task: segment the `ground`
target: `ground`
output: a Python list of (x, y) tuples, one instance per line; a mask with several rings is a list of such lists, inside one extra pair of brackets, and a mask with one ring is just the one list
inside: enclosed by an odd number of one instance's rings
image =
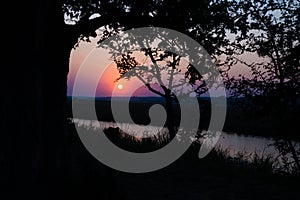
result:
[(252, 167), (248, 165), (235, 162), (228, 162), (228, 160), (212, 151), (207, 157), (200, 159), (197, 156), (197, 147), (192, 147), (180, 158), (175, 162), (168, 166), (160, 170), (154, 172), (137, 174), (127, 173), (114, 170), (104, 166), (86, 151), (76, 136), (74, 141), (70, 141), (69, 161), (71, 164), (69, 170), (69, 176), (73, 179), (72, 184), (76, 186), (77, 190), (70, 191), (84, 191), (84, 194), (96, 194), (103, 197), (103, 194), (109, 193), (110, 199), (135, 200), (139, 199), (148, 200), (162, 200), (169, 199), (176, 200), (187, 199), (191, 200), (206, 199), (238, 200), (267, 199), (298, 199), (300, 196), (299, 183), (300, 185), (300, 177), (295, 175), (290, 175), (274, 174), (265, 168)]

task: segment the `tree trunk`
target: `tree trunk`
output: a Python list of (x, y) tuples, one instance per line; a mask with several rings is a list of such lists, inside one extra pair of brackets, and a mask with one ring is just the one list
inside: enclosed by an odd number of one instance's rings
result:
[[(1, 185), (8, 186), (9, 190), (2, 188), (3, 191), (18, 190), (26, 191), (26, 193), (38, 193), (33, 186), (39, 183), (51, 186), (58, 185), (61, 181), (64, 173), (63, 172), (65, 129), (65, 110), (68, 66), (70, 52), (74, 41), (70, 41), (66, 31), (60, 2), (51, 0), (32, 0), (19, 3), (14, 1), (6, 8), (13, 8), (9, 14), (16, 15), (17, 21), (7, 20), (12, 16), (0, 17), (6, 20), (2, 27), (13, 27), (6, 30), (9, 39), (4, 45), (7, 54), (3, 63), (5, 68), (9, 70), (1, 80), (1, 86), (4, 86), (1, 110), (1, 136), (0, 175)], [(25, 24), (25, 29), (21, 26), (18, 24)], [(8, 60), (9, 56), (14, 59)], [(18, 192), (13, 192), (10, 194), (16, 194)]]
[[(10, 14), (17, 18), (16, 22), (11, 16), (3, 16), (3, 27), (13, 27), (2, 31), (8, 34), (2, 48), (6, 50), (2, 64), (8, 71), (0, 78), (2, 90), (0, 123), (1, 127), (0, 154), (0, 191), (1, 195), (5, 194), (25, 198), (26, 194), (30, 197), (39, 197), (46, 196), (54, 199), (66, 194), (68, 198), (82, 196), (83, 200), (87, 195), (100, 194), (99, 198), (107, 199), (112, 192), (111, 177), (107, 175), (108, 170), (91, 156), (80, 142), (78, 142), (76, 152), (81, 152), (88, 163), (82, 164), (82, 160), (76, 160), (71, 163), (67, 160), (66, 155), (67, 148), (66, 143), (66, 120), (67, 78), (70, 53), (78, 37), (77, 33), (69, 33), (69, 28), (65, 25), (60, 1), (48, 0), (31, 0), (19, 2), (12, 1), (6, 8), (13, 8)], [(70, 165), (74, 169), (73, 165), (93, 165), (93, 171), (89, 176), (81, 169), (76, 168), (78, 177), (70, 177), (66, 175)], [(25, 24), (25, 29), (18, 25)], [(76, 132), (72, 133), (77, 138)], [(77, 179), (75, 183), (72, 178)]]
[(172, 100), (170, 96), (166, 95), (166, 103), (167, 119), (166, 124), (168, 129), (170, 140), (174, 138), (176, 134), (176, 124), (174, 120), (175, 120), (174, 114), (174, 109), (172, 104)]

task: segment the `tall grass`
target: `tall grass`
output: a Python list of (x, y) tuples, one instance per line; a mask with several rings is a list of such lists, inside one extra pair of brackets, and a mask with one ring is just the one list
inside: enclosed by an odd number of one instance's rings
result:
[[(217, 145), (209, 154), (204, 160), (215, 163), (219, 165), (223, 165), (245, 168), (253, 170), (257, 172), (266, 173), (285, 173), (290, 170), (283, 169), (280, 163), (280, 159), (264, 152), (261, 153), (257, 152), (251, 152), (239, 151), (234, 155), (230, 154), (230, 149), (224, 149)], [(168, 144), (170, 140), (168, 133), (164, 131), (160, 132), (155, 135), (148, 135), (145, 132), (144, 135), (140, 136), (131, 135), (117, 127), (107, 127), (103, 131), (110, 141), (119, 147), (125, 150), (138, 153), (152, 152), (161, 148)], [(195, 140), (185, 154), (186, 157), (190, 157), (197, 158), (201, 143), (199, 140)], [(91, 131), (95, 131), (95, 133), (100, 133), (95, 129), (89, 128), (87, 124), (83, 124), (80, 128), (88, 129)]]
[(240, 151), (233, 155), (230, 153), (230, 149), (223, 149), (219, 146), (216, 146), (209, 154), (206, 159), (210, 162), (213, 162), (219, 165), (223, 165), (224, 166), (237, 168), (250, 170), (254, 172), (262, 173), (267, 174), (274, 174), (278, 172), (278, 160), (270, 154), (263, 153), (253, 152)]
[(146, 136), (140, 137), (135, 136), (127, 133), (118, 128), (107, 128), (103, 130), (103, 131), (110, 140), (113, 143), (123, 149), (129, 151), (133, 152), (142, 153), (154, 151), (159, 149), (169, 143), (169, 139), (168, 134), (162, 133), (158, 133), (158, 134), (147, 137)]

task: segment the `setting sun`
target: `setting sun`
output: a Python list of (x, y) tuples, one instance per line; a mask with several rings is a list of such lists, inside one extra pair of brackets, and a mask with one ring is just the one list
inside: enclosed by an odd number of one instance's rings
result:
[(123, 85), (122, 84), (118, 84), (117, 86), (119, 90), (122, 90), (123, 89)]

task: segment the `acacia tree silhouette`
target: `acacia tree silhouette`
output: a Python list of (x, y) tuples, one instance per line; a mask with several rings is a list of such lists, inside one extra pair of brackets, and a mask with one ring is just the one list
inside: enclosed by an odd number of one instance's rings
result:
[(254, 0), (245, 2), (236, 2), (236, 6), (231, 7), (235, 10), (233, 16), (238, 28), (235, 37), (234, 45), (236, 53), (232, 55), (250, 53), (254, 54), (259, 58), (263, 58), (263, 62), (258, 60), (244, 61), (240, 56), (232, 56), (232, 59), (248, 67), (252, 75), (250, 78), (240, 74), (239, 78), (231, 77), (227, 77), (226, 85), (233, 95), (238, 96), (243, 96), (258, 102), (259, 106), (255, 105), (258, 109), (261, 105), (264, 110), (264, 115), (268, 114), (274, 128), (274, 135), (284, 136), (288, 140), (284, 141), (276, 141), (275, 145), (278, 149), (280, 154), (291, 154), (294, 161), (288, 165), (295, 165), (296, 172), (300, 170), (300, 151), (297, 145), (291, 139), (292, 133), (297, 125), (296, 119), (299, 112), (299, 105), (296, 104), (299, 99), (299, 89), (300, 75), (299, 71), (300, 61), (299, 56), (294, 52), (299, 52), (300, 46), (300, 39), (299, 35), (300, 27), (300, 6), (299, 1), (284, 1), (278, 0), (270, 1)]
[[(5, 59), (2, 64), (11, 70), (10, 75), (14, 75), (15, 79), (10, 76), (5, 76), (1, 81), (2, 85), (10, 85), (2, 90), (4, 94), (1, 121), (3, 129), (1, 143), (1, 150), (4, 166), (1, 170), (1, 180), (4, 185), (28, 186), (23, 190), (28, 192), (35, 189), (28, 182), (35, 184), (39, 181), (56, 186), (65, 175), (66, 165), (65, 145), (66, 115), (65, 111), (66, 105), (66, 94), (69, 57), (70, 52), (78, 40), (87, 40), (91, 36), (95, 36), (95, 30), (101, 27), (105, 27), (104, 38), (112, 34), (111, 30), (117, 30), (121, 27), (125, 29), (144, 26), (162, 26), (183, 32), (195, 39), (210, 53), (218, 54), (222, 52), (218, 47), (224, 46), (228, 42), (225, 38), (225, 28), (234, 29), (233, 24), (227, 9), (229, 3), (225, 1), (216, 2), (207, 0), (199, 2), (190, 1), (150, 0), (143, 1), (127, 0), (122, 1), (118, 0), (67, 0), (63, 1), (55, 0), (29, 0), (16, 4), (14, 1), (10, 2), (6, 1), (5, 7), (12, 9), (12, 13), (18, 18), (17, 22), (10, 17), (5, 16), (1, 17), (3, 26), (8, 27), (12, 24), (19, 24), (11, 28), (6, 28), (5, 33), (10, 40), (3, 41), (7, 54), (5, 58), (9, 58), (12, 54), (18, 58), (10, 60)], [(64, 24), (64, 16), (70, 16), (74, 24)], [(100, 17), (90, 18), (96, 12)], [(26, 29), (20, 28), (20, 24), (26, 24)], [(21, 47), (27, 49), (19, 52)], [(19, 125), (15, 126), (17, 118)], [(23, 82), (21, 89), (19, 82)], [(52, 187), (48, 187), (49, 192)]]
[(299, 58), (295, 53), (299, 48), (299, 36), (297, 33), (299, 30), (299, 1), (267, 1), (255, 0), (248, 2), (238, 2), (235, 7), (234, 17), (239, 31), (236, 35), (234, 45), (236, 53), (233, 55), (248, 53), (254, 53), (265, 60), (261, 61), (252, 60), (247, 62), (240, 58), (235, 57), (236, 61), (247, 66), (250, 70), (253, 76), (248, 78), (244, 76), (237, 80), (240, 84), (246, 86), (240, 88), (232, 87), (232, 92), (239, 94), (244, 93), (245, 96), (262, 95), (274, 98), (288, 98), (295, 106), (296, 97), (299, 93)]
[[(188, 96), (193, 92), (197, 93), (199, 96), (207, 91), (208, 89), (202, 75), (189, 63), (184, 63), (182, 58), (174, 53), (163, 51), (156, 48), (147, 48), (141, 49), (145, 57), (149, 59), (147, 63), (146, 59), (142, 64), (138, 60), (133, 54), (133, 52), (128, 52), (115, 59), (120, 76), (117, 80), (124, 79), (130, 79), (134, 77), (138, 78), (145, 86), (148, 90), (165, 99), (167, 112), (167, 119), (166, 124), (168, 128), (170, 139), (174, 137), (177, 131), (178, 119), (173, 115), (175, 115), (173, 103), (177, 102), (177, 96)], [(193, 87), (192, 91), (189, 87)]]
[[(80, 30), (79, 40), (89, 41), (89, 36), (95, 36), (94, 31), (101, 26), (103, 31), (99, 43), (103, 42), (107, 38), (121, 31), (139, 27), (147, 26), (164, 27), (179, 31), (186, 34), (194, 39), (202, 45), (209, 55), (215, 59), (219, 54), (231, 54), (227, 49), (229, 41), (226, 37), (226, 30), (233, 30), (235, 28), (232, 20), (227, 8), (232, 4), (226, 1), (217, 2), (208, 0), (195, 3), (191, 0), (185, 1), (178, 0), (176, 2), (168, 0), (163, 1), (155, 0), (150, 0), (139, 2), (133, 0), (119, 1), (118, 0), (112, 1), (78, 1), (66, 0), (63, 8), (70, 20), (74, 25), (73, 29)], [(188, 69), (185, 73), (185, 77), (188, 78), (191, 85), (196, 85), (197, 80), (202, 82), (199, 87), (194, 89), (200, 94), (206, 92), (201, 74), (190, 65), (188, 65)], [(165, 97), (169, 113), (172, 113), (171, 104), (174, 98), (171, 88), (165, 87), (160, 80), (158, 80), (164, 94), (160, 93), (148, 84), (145, 84), (148, 89)], [(173, 56), (173, 64), (169, 63), (171, 71), (175, 72), (177, 67), (176, 55), (164, 52), (163, 59), (166, 60)], [(142, 50), (150, 57), (153, 65), (157, 64), (155, 60), (160, 58), (154, 56), (155, 52), (157, 53), (160, 49)], [(126, 65), (130, 68), (132, 67), (116, 60), (120, 70), (126, 73)], [(171, 131), (172, 121), (169, 116), (167, 120)], [(140, 81), (147, 75), (140, 71)], [(95, 13), (98, 17), (90, 19)], [(173, 136), (175, 131), (172, 130), (171, 137)], [(135, 20), (138, 16), (139, 20)], [(150, 78), (148, 73), (148, 79)]]

